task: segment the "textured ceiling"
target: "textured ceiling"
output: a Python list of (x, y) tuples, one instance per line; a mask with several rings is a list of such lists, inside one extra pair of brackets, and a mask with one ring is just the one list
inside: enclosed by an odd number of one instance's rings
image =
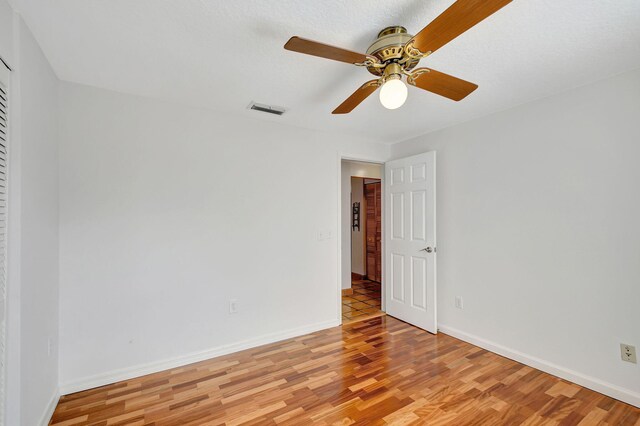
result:
[[(382, 27), (401, 24), (414, 34), (448, 7), (453, 0), (397, 0), (392, 2), (328, 0), (318, 1), (292, 0), (13, 0), (61, 79), (128, 93), (143, 95), (308, 128), (362, 135), (382, 142), (391, 143), (468, 120), (626, 71), (640, 66), (640, 0), (517, 0), (421, 62), (420, 66), (427, 66), (479, 84), (479, 89), (459, 103), (410, 87), (408, 103), (397, 111), (384, 110), (375, 93), (351, 114), (333, 117), (330, 112), (365, 81), (372, 78), (363, 68), (286, 51), (282, 47), (290, 36), (296, 35), (363, 52)], [(272, 117), (245, 109), (251, 100), (285, 107), (290, 110), (282, 117)]]

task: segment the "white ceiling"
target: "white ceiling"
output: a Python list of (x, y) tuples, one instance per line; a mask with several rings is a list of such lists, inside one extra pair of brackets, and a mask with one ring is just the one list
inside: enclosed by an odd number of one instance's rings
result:
[[(331, 116), (331, 111), (364, 82), (372, 78), (364, 68), (285, 51), (282, 47), (290, 36), (296, 35), (363, 52), (382, 27), (401, 24), (414, 34), (448, 7), (454, 0), (397, 0), (392, 2), (328, 0), (13, 0), (61, 79), (128, 93), (143, 95), (308, 128), (363, 135), (390, 144), (629, 70), (640, 67), (640, 0), (517, 0), (421, 62), (421, 66), (427, 66), (479, 84), (479, 89), (459, 103), (411, 87), (406, 105), (395, 111), (384, 110), (374, 94), (349, 115)], [(282, 117), (273, 117), (245, 109), (251, 100), (285, 107), (290, 110)]]

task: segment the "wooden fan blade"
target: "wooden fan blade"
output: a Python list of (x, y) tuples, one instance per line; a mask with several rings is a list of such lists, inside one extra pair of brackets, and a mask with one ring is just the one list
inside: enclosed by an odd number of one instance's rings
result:
[(358, 89), (348, 98), (339, 106), (331, 114), (345, 114), (350, 112), (356, 107), (365, 99), (369, 96), (376, 91), (380, 84), (379, 80), (371, 80), (364, 84)]
[(354, 64), (363, 62), (371, 58), (366, 55), (321, 43), (294, 36), (289, 39), (284, 48), (291, 51), (307, 54), (333, 60)]
[(411, 76), (407, 80), (408, 83), (420, 88), (459, 102), (479, 87), (475, 84), (432, 69), (424, 68), (418, 68), (413, 71)]
[(412, 43), (414, 47), (423, 52), (434, 52), (441, 47), (502, 8), (513, 0), (458, 0), (412, 38), (408, 44)]

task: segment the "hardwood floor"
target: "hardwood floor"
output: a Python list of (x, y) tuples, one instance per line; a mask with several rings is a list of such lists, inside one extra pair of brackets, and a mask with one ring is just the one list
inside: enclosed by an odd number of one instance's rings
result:
[(62, 397), (50, 425), (265, 425), (272, 424), (295, 425), (376, 425), (380, 424), (477, 425), (640, 425), (640, 409), (631, 406), (442, 334), (435, 336), (390, 317), (379, 317), (163, 372)]

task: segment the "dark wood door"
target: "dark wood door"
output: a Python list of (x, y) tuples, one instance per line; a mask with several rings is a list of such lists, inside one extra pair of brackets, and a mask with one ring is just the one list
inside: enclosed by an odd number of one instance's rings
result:
[(379, 282), (381, 281), (381, 221), (381, 182), (369, 183), (365, 184), (366, 216), (365, 227), (366, 225), (366, 274), (368, 279)]

